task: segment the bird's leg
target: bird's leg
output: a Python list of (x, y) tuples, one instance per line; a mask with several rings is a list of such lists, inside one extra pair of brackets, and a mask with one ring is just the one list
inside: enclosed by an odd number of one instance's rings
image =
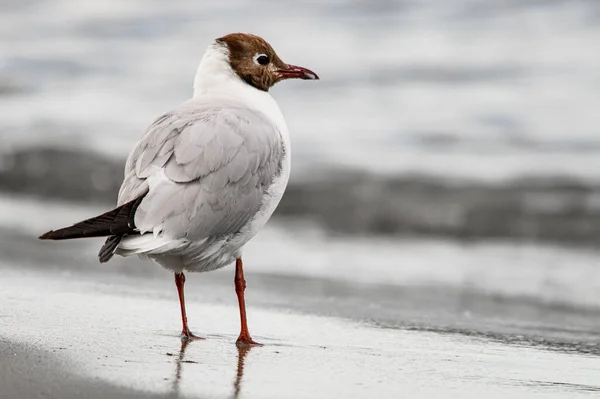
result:
[(185, 304), (184, 292), (185, 276), (183, 272), (175, 272), (175, 282), (177, 287), (180, 304), (182, 321), (183, 328), (181, 334), (182, 339), (202, 339), (195, 335), (189, 330), (187, 322), (187, 318)]
[(244, 278), (242, 259), (238, 258), (236, 261), (236, 269), (234, 281), (235, 289), (238, 299), (240, 313), (241, 327), (241, 331), (236, 343), (239, 346), (243, 346), (260, 345), (252, 339), (248, 330), (246, 315), (244, 293), (246, 286), (246, 282)]

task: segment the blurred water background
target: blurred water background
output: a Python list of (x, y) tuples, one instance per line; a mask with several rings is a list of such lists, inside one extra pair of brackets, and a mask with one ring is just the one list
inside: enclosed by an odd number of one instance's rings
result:
[[(1, 0), (0, 39), (0, 263), (63, 270), (123, 271), (130, 274), (167, 274), (156, 267), (125, 259), (100, 267), (94, 257), (100, 242), (69, 243), (65, 246), (35, 241), (38, 233), (94, 215), (114, 204), (126, 155), (153, 119), (191, 96), (194, 71), (204, 50), (214, 38), (238, 30), (265, 36), (286, 62), (309, 67), (321, 76), (320, 82), (288, 82), (272, 89), (292, 132), (293, 162), (292, 182), (272, 224), (248, 246), (248, 274), (307, 278), (301, 287), (319, 298), (339, 298), (333, 314), (358, 314), (367, 321), (375, 308), (381, 324), (509, 337), (525, 337), (568, 350), (598, 353), (600, 318), (600, 254), (596, 249), (600, 233), (600, 3), (596, 0), (490, 0), (248, 1), (139, 1)], [(327, 289), (332, 281), (359, 284), (345, 289)]]
[(231, 31), (251, 31), (268, 38), (286, 61), (315, 68), (322, 76), (322, 81), (312, 86), (297, 82), (276, 87), (273, 91), (287, 117), (294, 139), (294, 165), (300, 168), (317, 163), (392, 174), (413, 172), (453, 178), (464, 177), (489, 181), (524, 176), (564, 175), (592, 179), (599, 177), (600, 169), (595, 167), (600, 148), (598, 105), (600, 101), (600, 53), (595, 51), (600, 37), (600, 4), (596, 1), (469, 0), (288, 2), (284, 1), (137, 1), (3, 0), (0, 4), (2, 14), (0, 74), (1, 106), (0, 137), (3, 149), (46, 144), (88, 150), (123, 158), (152, 119), (190, 96), (194, 71), (205, 48), (214, 38)]

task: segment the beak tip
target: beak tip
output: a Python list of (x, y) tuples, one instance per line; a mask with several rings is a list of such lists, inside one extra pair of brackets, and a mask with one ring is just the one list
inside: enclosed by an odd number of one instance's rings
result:
[(277, 71), (285, 78), (293, 78), (305, 80), (320, 80), (319, 76), (314, 72), (306, 68), (288, 64), (287, 68)]

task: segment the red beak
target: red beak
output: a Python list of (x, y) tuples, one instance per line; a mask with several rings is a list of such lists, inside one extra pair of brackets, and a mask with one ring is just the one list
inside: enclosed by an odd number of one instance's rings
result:
[(288, 64), (286, 69), (281, 69), (277, 71), (281, 76), (285, 79), (293, 78), (307, 80), (317, 80), (319, 79), (318, 75), (309, 69), (293, 65)]

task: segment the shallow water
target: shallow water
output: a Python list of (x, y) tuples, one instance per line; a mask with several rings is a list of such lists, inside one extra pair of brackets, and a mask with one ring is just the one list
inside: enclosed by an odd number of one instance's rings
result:
[(97, 151), (124, 156), (154, 117), (190, 97), (192, 77), (203, 50), (212, 39), (230, 31), (252, 31), (269, 39), (286, 61), (315, 69), (323, 79), (318, 82), (288, 82), (273, 89), (292, 130), (296, 171), (323, 163), (397, 173), (409, 171), (492, 180), (528, 174), (541, 175), (569, 174), (585, 178), (598, 178), (600, 149), (598, 135), (600, 95), (600, 52), (594, 51), (600, 38), (600, 4), (596, 1), (508, 1), (466, 0), (313, 2), (267, 1), (74, 2), (67, 0), (0, 1), (4, 23), (0, 27), (0, 109), (0, 139), (3, 148), (43, 143), (62, 146), (91, 147)]

